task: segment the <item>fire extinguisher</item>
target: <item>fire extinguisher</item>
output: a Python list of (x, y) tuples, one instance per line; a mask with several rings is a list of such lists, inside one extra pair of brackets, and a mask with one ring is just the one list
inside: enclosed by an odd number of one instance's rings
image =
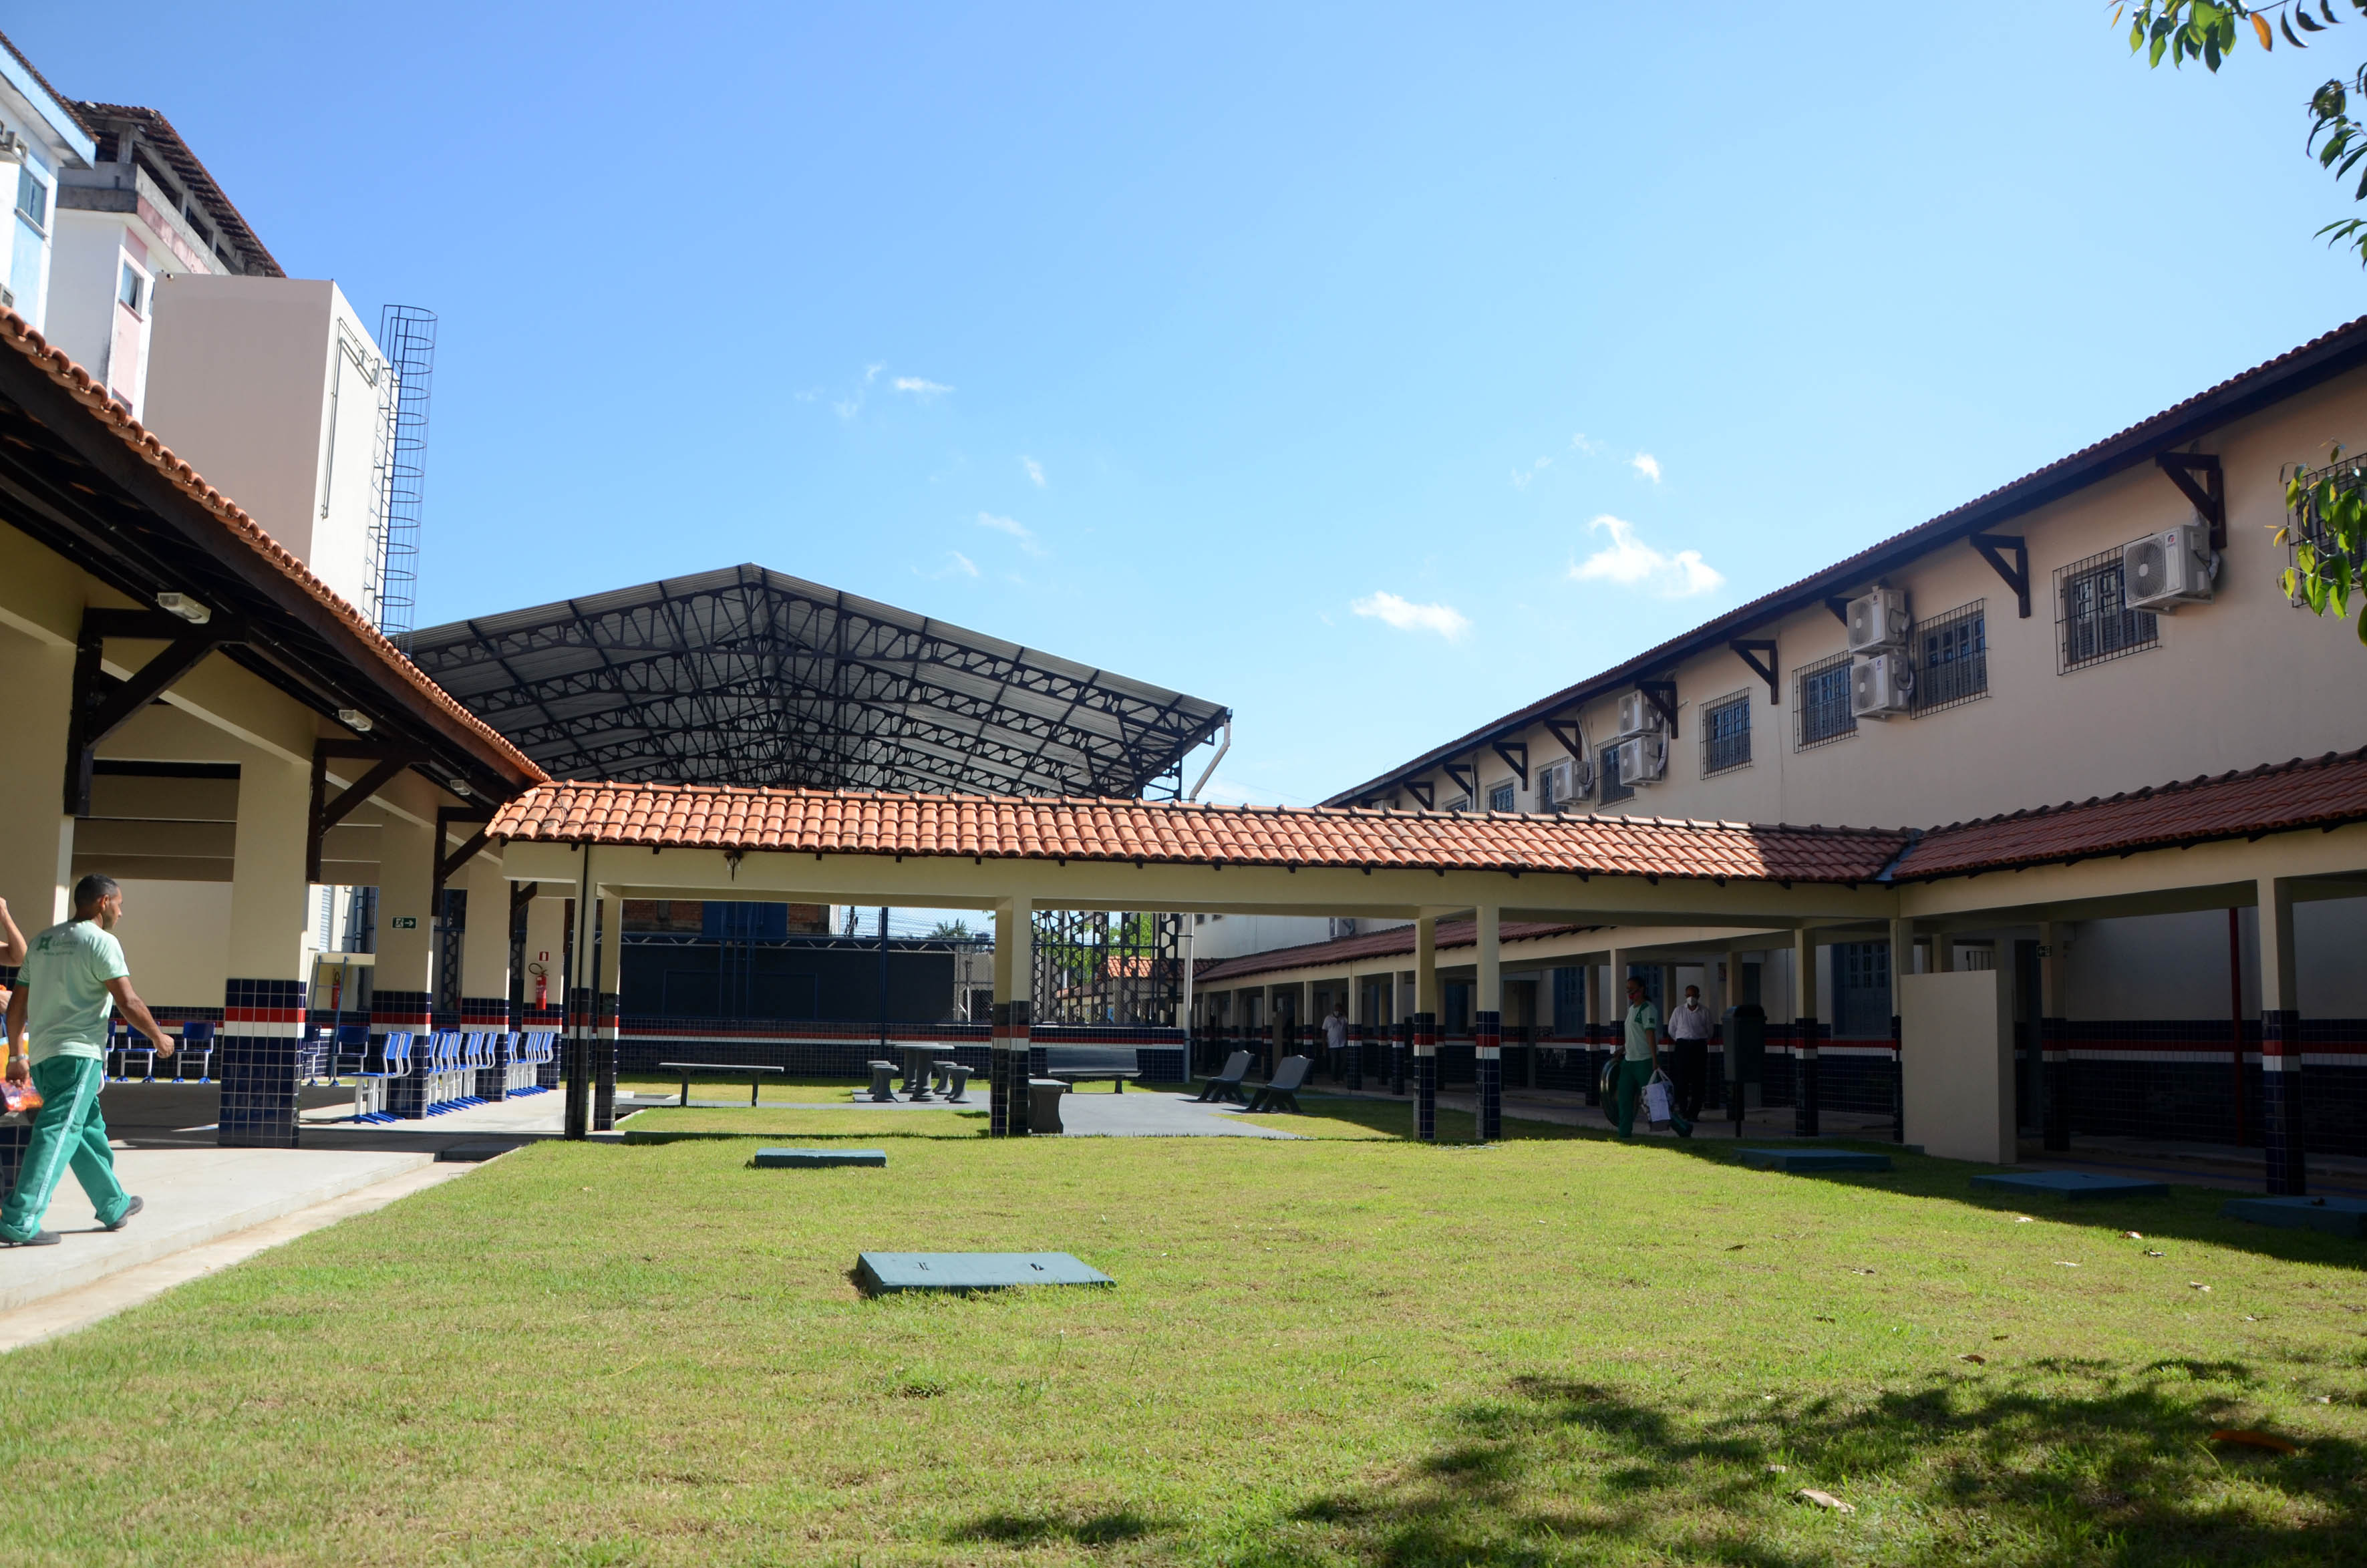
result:
[(547, 967), (539, 961), (529, 963), (528, 971), (535, 980), (534, 1006), (538, 1009), (547, 1007)]

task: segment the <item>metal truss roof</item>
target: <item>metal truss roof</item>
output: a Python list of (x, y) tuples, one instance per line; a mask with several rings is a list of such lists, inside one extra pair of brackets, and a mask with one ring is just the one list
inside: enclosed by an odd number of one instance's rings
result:
[(1051, 795), (1139, 795), (1229, 719), (1227, 709), (750, 564), (418, 631), (410, 637), (410, 656), (452, 695), (559, 778)]

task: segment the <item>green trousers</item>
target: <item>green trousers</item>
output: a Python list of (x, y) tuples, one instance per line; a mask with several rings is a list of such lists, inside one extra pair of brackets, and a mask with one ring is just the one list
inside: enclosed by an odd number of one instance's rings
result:
[(40, 1230), (58, 1184), (69, 1164), (90, 1201), (102, 1226), (120, 1221), (130, 1201), (117, 1178), (98, 1099), (105, 1071), (99, 1060), (55, 1056), (31, 1067), (32, 1082), (44, 1097), (4, 1207), (0, 1207), (0, 1238), (21, 1243)]
[(1651, 1061), (1622, 1060), (1614, 1085), (1614, 1103), (1617, 1131), (1622, 1139), (1632, 1137), (1634, 1123), (1642, 1092), (1651, 1079), (1656, 1064)]

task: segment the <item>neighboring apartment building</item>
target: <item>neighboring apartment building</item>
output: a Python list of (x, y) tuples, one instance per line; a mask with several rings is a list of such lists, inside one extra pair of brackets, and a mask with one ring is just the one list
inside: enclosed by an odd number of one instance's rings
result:
[(177, 274), (284, 278), (283, 270), (167, 119), (153, 109), (85, 101), (71, 106), (94, 140), (90, 165), (64, 172), (57, 193), (53, 244), (54, 277), (45, 333), (144, 421), (158, 283)]
[[(2360, 748), (2367, 740), (2367, 659), (2351, 625), (2294, 608), (2282, 587), (2285, 473), (2367, 442), (2367, 320), (2351, 324), (2070, 457), (1353, 787), (1326, 804), (1441, 812), (1643, 813), (1673, 818), (1923, 829)], [(2227, 1040), (2233, 1017), (2257, 1011), (2257, 932), (2248, 892), (2209, 907), (2115, 919), (1920, 933), (1923, 967), (2034, 967), (2042, 937), (2058, 964), (2062, 1014), (2122, 1066), (2175, 1057), (2189, 1039)], [(1569, 1040), (1618, 1014), (1607, 956), (1640, 961), (1652, 989), (1704, 983), (1714, 1004), (1748, 997), (1886, 1050), (1893, 1009), (1888, 941), (1820, 943), (1816, 991), (1802, 995), (1791, 979), (1790, 933), (1633, 928), (1507, 935), (1505, 1024)], [(1201, 974), (1202, 1019), (1239, 1027), (1311, 1017), (1338, 996), (1369, 1022), (1393, 1022), (1412, 1006), (1405, 984), (1371, 989), (1372, 977), (1404, 971), (1367, 937), (1221, 961)], [(2367, 1019), (2367, 901), (2341, 896), (2294, 907), (2302, 1014), (2313, 1020)], [(1450, 1035), (1470, 1006), (1449, 980), (1441, 1006)], [(2164, 1105), (2208, 1096), (2201, 1082), (2149, 1091)], [(2230, 995), (2231, 929), (2242, 988)]]
[(59, 183), (65, 174), (90, 168), (97, 153), (94, 136), (67, 103), (5, 36), (0, 38), (0, 176), (12, 205), (6, 227), (5, 267), (0, 267), (0, 305), (17, 313), (38, 330), (46, 330)]

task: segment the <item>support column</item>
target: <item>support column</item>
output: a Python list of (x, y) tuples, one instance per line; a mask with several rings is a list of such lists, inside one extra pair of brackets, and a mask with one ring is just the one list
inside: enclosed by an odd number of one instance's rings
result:
[[(1605, 953), (1604, 982), (1596, 1004), (1608, 1035), (1607, 1060), (1614, 1062), (1624, 1058), (1625, 1019), (1627, 1006), (1625, 988), (1629, 966), (1625, 949), (1614, 948)], [(1590, 1044), (1588, 1062), (1589, 1104), (1603, 1105), (1602, 1079), (1605, 1065)]]
[(1896, 919), (1889, 922), (1891, 994), (1892, 1006), (1890, 1034), (1894, 1048), (1893, 1069), (1890, 1086), (1894, 1125), (1894, 1142), (1905, 1142), (1904, 1097), (1905, 1043), (1903, 1038), (1903, 981), (1912, 969), (1915, 950), (1914, 926), (1912, 920)]
[(594, 939), (598, 960), (592, 1037), (593, 1131), (608, 1131), (614, 1129), (620, 1034), (620, 983), (622, 947), (622, 896), (603, 891), (597, 898), (599, 927)]
[(990, 1136), (1024, 1136), (1028, 1133), (1028, 1081), (1031, 1062), (1032, 933), (1033, 904), (1026, 899), (1014, 899), (996, 906), (993, 1019), (990, 1065)]
[(1502, 989), (1500, 942), (1500, 910), (1494, 906), (1478, 906), (1475, 911), (1476, 983), (1474, 1002), (1475, 1022), (1475, 1070), (1478, 1108), (1478, 1139), (1483, 1143), (1501, 1140), (1501, 1028)]
[(400, 1031), (414, 1036), (413, 1073), (387, 1082), (385, 1109), (397, 1118), (416, 1119), (425, 1116), (426, 1048), (432, 1027), (432, 998), (429, 989), (433, 928), (429, 909), (436, 844), (432, 823), (388, 810), (379, 831), (379, 879), (374, 938), (377, 949), (370, 1028), (372, 1056), (380, 1060), (386, 1036)]
[(2261, 1113), (2266, 1155), (2266, 1190), (2272, 1195), (2303, 1196), (2306, 1189), (2302, 1089), (2303, 1063), (2297, 998), (2291, 881), (2265, 877), (2259, 881), (2259, 929), (2262, 1078)]
[(566, 1137), (582, 1140), (591, 1129), (593, 1109), (594, 1006), (596, 970), (595, 945), (596, 888), (595, 874), (595, 846), (586, 844), (580, 851), (582, 861), (575, 892), (566, 980), (567, 1029), (563, 1081)]
[(1348, 1023), (1345, 1068), (1346, 1086), (1353, 1091), (1361, 1091), (1364, 1085), (1363, 1064), (1365, 1042), (1370, 1036), (1370, 1020), (1365, 1017), (1365, 983), (1350, 965), (1344, 981), (1347, 990), (1345, 1004)]
[(510, 885), (503, 871), (500, 849), (491, 846), (463, 866), (455, 881), (466, 891), (466, 923), (462, 939), (460, 1028), (494, 1035), (493, 1067), (478, 1069), (470, 1093), (484, 1100), (504, 1100), (510, 1062), (504, 1037), (511, 1028), (509, 1013), (511, 943)]
[(2068, 926), (2046, 921), (2038, 926), (2042, 1017), (2040, 1022), (2044, 1103), (2043, 1117), (2043, 1147), (2050, 1153), (2067, 1152), (2070, 1145), (2072, 1075), (2063, 999), (2068, 935)]
[(310, 804), (310, 765), (290, 763), (274, 756), (253, 751), (241, 759), (223, 1023), (219, 1032), (213, 1071), (221, 1085), (217, 1142), (223, 1147), (293, 1148), (297, 1145), (299, 1052), (305, 1028), (306, 833)]
[(1411, 971), (1392, 971), (1388, 1036), (1390, 1054), (1389, 1072), (1390, 1094), (1403, 1096), (1408, 1091), (1408, 1065), (1410, 1056), (1413, 1007), (1408, 1004), (1415, 993)]
[(1416, 1139), (1427, 1142), (1436, 1141), (1437, 1047), (1437, 1020), (1440, 996), (1436, 960), (1436, 915), (1425, 911), (1416, 920), (1416, 1006), (1412, 1034)]
[[(555, 892), (535, 897), (527, 910), (526, 966), (520, 1028), (537, 1032), (563, 1031), (567, 1026), (565, 1001), (568, 978), (565, 971), (567, 901), (563, 895), (564, 884), (546, 884)], [(556, 1090), (561, 1084), (562, 1053), (555, 1051), (550, 1060), (538, 1069), (537, 1088)]]
[(1803, 926), (1794, 932), (1795, 982), (1795, 1135), (1803, 1137), (1818, 1137), (1820, 1130), (1819, 1109), (1817, 948), (1813, 930)]
[(56, 646), (0, 626), (0, 668), (6, 669), (8, 698), (7, 764), (0, 769), (0, 892), (27, 938), (69, 917), (74, 822), (62, 808), (60, 782), (65, 772), (76, 650), (70, 642)]

